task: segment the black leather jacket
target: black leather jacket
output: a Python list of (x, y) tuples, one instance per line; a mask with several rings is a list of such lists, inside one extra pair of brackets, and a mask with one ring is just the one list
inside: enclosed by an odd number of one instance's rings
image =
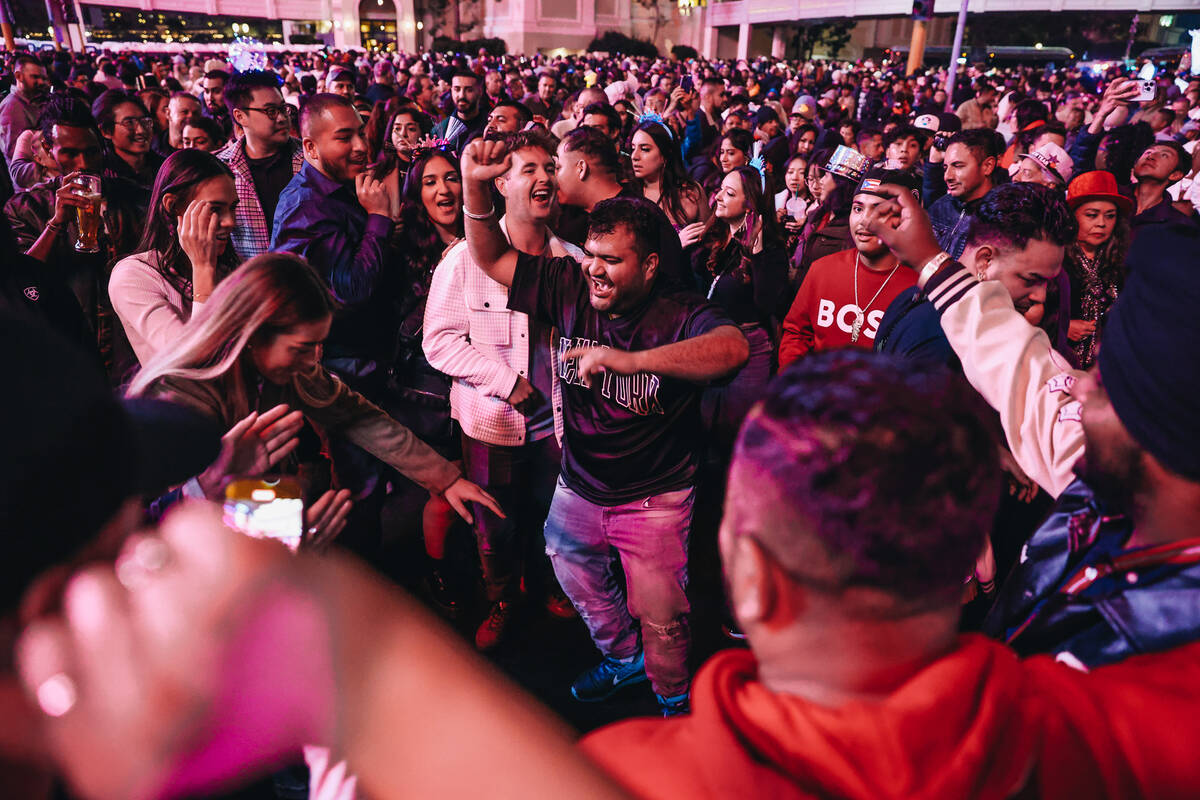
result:
[[(984, 632), (1011, 645), (1021, 656), (1042, 653), (1069, 656), (1089, 668), (1119, 661), (1131, 655), (1165, 650), (1200, 639), (1200, 553), (1168, 559), (1159, 547), (1126, 549), (1134, 524), (1128, 517), (1110, 514), (1089, 486), (1077, 479), (1065, 490), (1047, 520), (1031, 538), (984, 624)], [(1175, 552), (1188, 545), (1200, 552), (1200, 537), (1174, 546)]]

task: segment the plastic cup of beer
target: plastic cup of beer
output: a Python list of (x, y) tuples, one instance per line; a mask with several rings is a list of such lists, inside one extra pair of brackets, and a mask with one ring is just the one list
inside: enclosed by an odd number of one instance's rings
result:
[(94, 253), (99, 252), (99, 231), (101, 223), (101, 176), (83, 174), (76, 177), (74, 184), (74, 193), (86, 203), (76, 207), (78, 230), (78, 236), (74, 246), (77, 252)]

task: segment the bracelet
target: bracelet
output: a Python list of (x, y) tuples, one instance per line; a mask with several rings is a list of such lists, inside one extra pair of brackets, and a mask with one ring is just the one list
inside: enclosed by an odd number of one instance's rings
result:
[(55, 234), (61, 233), (62, 229), (62, 225), (51, 222), (46, 223), (44, 230), (45, 232), (49, 232)]
[(936, 255), (927, 261), (918, 274), (917, 285), (922, 288), (928, 281), (941, 267), (947, 261), (952, 257), (947, 252), (941, 252)]
[(473, 213), (468, 210), (464, 203), (463, 210), (464, 216), (471, 219), (479, 221), (486, 220), (492, 217), (495, 213), (495, 209), (494, 204), (486, 213), (480, 214)]

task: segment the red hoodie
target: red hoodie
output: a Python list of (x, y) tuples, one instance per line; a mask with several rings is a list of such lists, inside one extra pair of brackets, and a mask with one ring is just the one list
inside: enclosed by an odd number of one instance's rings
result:
[(1007, 798), (1015, 796), (1085, 798), (1194, 797), (1200, 789), (1200, 760), (1193, 751), (1200, 729), (1196, 687), (1200, 681), (1200, 645), (1133, 659), (1085, 675), (1042, 656), (1022, 661), (1004, 646), (978, 636), (965, 636), (958, 649), (920, 671), (885, 700), (826, 708), (792, 695), (774, 694), (756, 680), (756, 664), (749, 650), (719, 652), (699, 672), (693, 686), (693, 714), (670, 720), (632, 720), (605, 727), (582, 740), (583, 751), (639, 798)]

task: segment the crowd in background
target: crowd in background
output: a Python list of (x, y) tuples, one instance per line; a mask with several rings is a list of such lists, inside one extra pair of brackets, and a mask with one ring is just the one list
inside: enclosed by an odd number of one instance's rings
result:
[[(70, 568), (122, 554), (105, 591), (136, 595), (180, 563), (162, 607), (183, 603), (194, 637), (229, 643), (200, 620), (265, 558), (331, 608), (372, 607), (418, 627), (431, 686), (440, 665), (490, 702), (446, 712), (451, 723), (510, 738), (514, 754), (491, 778), (524, 794), (599, 796), (622, 789), (644, 797), (753, 796), (1186, 796), (1190, 758), (1168, 745), (1165, 720), (1186, 724), (1200, 628), (1200, 484), (1195, 303), (1200, 300), (1200, 78), (1177, 64), (1140, 78), (1121, 65), (961, 70), (950, 98), (946, 70), (870, 62), (359, 53), (202, 55), (6, 53), (0, 107), (3, 350), (13, 361), (2, 472), (7, 649), (28, 622), (64, 612), (73, 627), (88, 604), (58, 591)], [(313, 797), (381, 796), (403, 785), (356, 736), (386, 736), (387, 725), (355, 706), (349, 730), (325, 718), (276, 736), (248, 723), (254, 707), (287, 729), (284, 698), (233, 706), (210, 733), (214, 748), (246, 724), (263, 743), (210, 759), (178, 750), (157, 770), (81, 755), (118, 710), (84, 700), (78, 674), (39, 666), (26, 636), (23, 676), (37, 708), (75, 736), (45, 739), (77, 789), (93, 797), (138, 796), (104, 774), (191, 790), (304, 751)], [(647, 682), (666, 721), (621, 723), (588, 736), (580, 758), (553, 721), (479, 668), (423, 617), (330, 553), (350, 552), (444, 618), (469, 620), (475, 650), (491, 654), (540, 612), (587, 628), (600, 660), (568, 686), (575, 701), (598, 703)], [(222, 533), (187, 501), (223, 501), (236, 478), (282, 475), (298, 480), (307, 507), (291, 560)], [(725, 564), (721, 625), (730, 646), (694, 675), (691, 571), (700, 551)], [(293, 700), (336, 707), (388, 697), (377, 675), (323, 681), (297, 676)], [(124, 538), (134, 526), (190, 523), (236, 568), (189, 576), (180, 533)], [(337, 658), (365, 648), (388, 669), (402, 656), (356, 618), (326, 642)], [(164, 680), (151, 658), (98, 670), (75, 637), (77, 666), (95, 682)], [(458, 780), (414, 760), (406, 777), (450, 797)], [(314, 637), (283, 624), (273, 659), (306, 652)], [(117, 628), (150, 624), (120, 603), (91, 599)], [(159, 735), (185, 710), (166, 702), (137, 721)], [(702, 518), (705, 493), (725, 494), (722, 523)], [(467, 530), (472, 544), (466, 564), (452, 542)], [(405, 703), (442, 714), (417, 692)]]

